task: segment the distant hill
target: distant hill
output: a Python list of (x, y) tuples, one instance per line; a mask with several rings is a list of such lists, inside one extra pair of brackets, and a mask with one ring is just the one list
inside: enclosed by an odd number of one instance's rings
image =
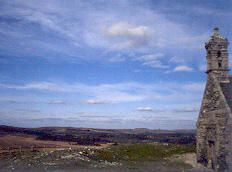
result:
[(41, 140), (64, 141), (76, 142), (77, 144), (90, 145), (98, 144), (103, 143), (116, 143), (116, 142), (120, 143), (155, 142), (175, 143), (182, 144), (195, 144), (195, 130), (152, 130), (144, 128), (126, 129), (103, 129), (85, 128), (63, 127), (52, 127), (30, 128), (23, 128), (1, 125), (0, 126), (0, 136), (9, 135), (31, 135), (36, 136), (37, 139)]

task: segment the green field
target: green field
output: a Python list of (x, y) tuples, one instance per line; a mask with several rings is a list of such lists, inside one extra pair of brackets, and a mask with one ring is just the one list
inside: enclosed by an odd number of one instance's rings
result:
[(112, 162), (123, 162), (121, 163), (128, 162), (155, 161), (159, 161), (177, 154), (191, 153), (195, 152), (195, 145), (186, 145), (166, 144), (159, 143), (153, 144), (155, 143), (149, 144), (150, 143), (142, 144), (144, 143), (140, 143), (136, 144), (125, 144), (114, 146), (109, 147), (109, 148), (97, 151), (92, 158), (98, 160), (100, 160)]

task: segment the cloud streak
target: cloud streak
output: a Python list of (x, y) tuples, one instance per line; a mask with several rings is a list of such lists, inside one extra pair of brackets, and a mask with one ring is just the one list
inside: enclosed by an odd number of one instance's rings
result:
[[(204, 87), (204, 83), (171, 83), (167, 82), (161, 83), (147, 84), (134, 82), (120, 83), (110, 84), (88, 85), (81, 83), (66, 83), (44, 82), (31, 82), (33, 83), (20, 84), (16, 85), (6, 84), (0, 84), (0, 88), (5, 89), (26, 90), (30, 91), (30, 90), (46, 92), (65, 93), (76, 93), (91, 97), (85, 102), (91, 104), (96, 104), (109, 102), (113, 103), (132, 102), (136, 102), (148, 100), (157, 100), (162, 102), (167, 101), (167, 102), (172, 101), (176, 101), (176, 99), (191, 101), (192, 100), (200, 99)], [(196, 94), (199, 94), (198, 98), (196, 98)]]
[(174, 68), (174, 72), (189, 72), (193, 71), (193, 68), (189, 67), (190, 66), (180, 65), (182, 66), (178, 66)]
[(130, 128), (128, 129), (135, 128), (140, 128), (161, 129), (195, 129), (195, 122), (197, 121), (191, 120), (186, 120), (182, 119), (182, 120), (173, 119), (151, 118), (148, 120), (145, 118), (117, 118), (107, 117), (103, 116), (105, 117), (91, 118), (93, 117), (85, 118), (33, 118), (20, 120), (18, 119), (5, 119), (1, 121), (5, 125), (11, 125), (16, 123), (18, 127), (19, 126), (33, 127), (54, 126), (68, 126), (68, 127), (72, 126), (95, 128), (108, 128), (115, 129)]
[[(95, 105), (102, 104), (106, 104), (107, 102), (101, 101), (99, 100), (89, 99), (85, 101), (85, 103)], [(108, 102), (108, 103), (109, 103), (110, 102)]]
[(165, 56), (163, 55), (165, 54), (159, 53), (155, 54), (151, 54), (145, 55), (135, 58), (135, 62), (136, 61), (142, 62), (142, 65), (152, 67), (152, 68), (165, 69), (169, 68), (169, 66), (162, 63), (161, 59)]
[[(35, 55), (41, 57), (55, 57), (59, 56), (59, 59), (65, 58), (73, 60), (73, 57), (83, 58), (83, 56), (78, 54), (79, 50), (82, 49), (82, 54), (87, 56), (89, 52), (84, 50), (87, 48), (93, 48), (93, 51), (102, 50), (106, 52), (110, 51), (121, 52), (127, 51), (142, 52), (148, 54), (154, 53), (154, 50), (161, 54), (163, 49), (168, 47), (186, 49), (199, 48), (209, 35), (205, 33), (195, 34), (186, 31), (190, 28), (166, 18), (165, 14), (130, 2), (124, 3), (120, 2), (116, 5), (107, 3), (100, 7), (101, 2), (98, 5), (87, 2), (80, 1), (73, 3), (65, 3), (65, 5), (61, 2), (47, 2), (43, 1), (37, 2), (28, 1), (28, 2), (17, 1), (13, 2), (8, 1), (3, 3), (0, 15), (0, 20), (9, 20), (12, 22), (1, 22), (1, 27), (0, 34), (2, 34), (2, 41), (6, 43), (1, 45), (2, 53), (10, 53), (28, 56)], [(157, 62), (149, 62), (148, 66), (153, 66), (166, 67)], [(132, 12), (134, 16), (132, 20), (131, 17)], [(99, 56), (100, 60), (105, 59)], [(169, 28), (173, 28), (171, 33)], [(13, 44), (13, 49), (9, 44)], [(122, 10), (126, 7), (127, 10)], [(5, 36), (7, 39), (3, 40)]]
[(144, 112), (153, 112), (153, 109), (150, 107), (139, 107), (135, 110), (139, 111)]

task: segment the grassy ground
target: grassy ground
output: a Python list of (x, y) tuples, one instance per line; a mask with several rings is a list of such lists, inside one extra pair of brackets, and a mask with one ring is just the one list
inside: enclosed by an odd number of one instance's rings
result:
[(117, 161), (122, 161), (120, 162), (127, 161), (152, 161), (161, 160), (167, 157), (169, 157), (175, 154), (181, 154), (186, 153), (195, 152), (195, 146), (191, 145), (187, 145), (163, 144), (145, 144), (139, 143), (137, 144), (126, 144), (114, 146), (112, 146), (106, 149), (100, 150), (95, 154), (95, 158), (108, 161), (110, 162)]
[(100, 171), (114, 171), (112, 172), (121, 171), (168, 171), (182, 171), (191, 167), (182, 161), (169, 161), (169, 158), (176, 155), (195, 152), (195, 146), (191, 145), (161, 144), (163, 143), (139, 143), (137, 144), (125, 144), (113, 145), (107, 148), (99, 149), (92, 149), (88, 148), (84, 149), (61, 150), (57, 150), (46, 152), (24, 152), (17, 154), (10, 155), (0, 160), (0, 172), (2, 168), (4, 172), (5, 171), (82, 171), (91, 171), (95, 172)]

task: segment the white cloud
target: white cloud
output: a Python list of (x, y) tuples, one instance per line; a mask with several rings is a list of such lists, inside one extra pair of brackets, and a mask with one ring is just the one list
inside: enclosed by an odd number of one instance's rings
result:
[(182, 64), (189, 60), (189, 58), (177, 56), (173, 56), (175, 57), (170, 58), (169, 62), (178, 64), (182, 63)]
[(31, 89), (39, 90), (52, 91), (64, 91), (66, 90), (59, 87), (59, 86), (53, 83), (47, 82), (34, 82), (30, 83), (22, 85), (16, 85), (4, 84), (0, 84), (0, 88), (7, 88), (12, 89), (10, 88), (17, 89), (23, 89), (21, 90), (26, 89), (24, 90)]
[(82, 95), (87, 97), (87, 100), (92, 100), (88, 103), (107, 102), (113, 103), (136, 102), (148, 100), (167, 103), (178, 100), (183, 102), (190, 101), (200, 100), (203, 93), (204, 83), (185, 83), (165, 82), (148, 84), (133, 82), (117, 83), (111, 84), (107, 84), (89, 85), (81, 83), (66, 83), (44, 82), (32, 82), (34, 83), (18, 84), (14, 85), (6, 84), (0, 84), (0, 88), (8, 89), (25, 90), (32, 91), (53, 92), (57, 94), (62, 93), (78, 95)]
[(138, 25), (134, 25), (124, 22), (118, 22), (120, 23), (115, 23), (110, 26), (105, 28), (104, 31), (105, 35), (111, 39), (113, 39), (114, 42), (112, 46), (112, 49), (119, 49), (117, 50), (123, 49), (134, 48), (146, 45), (149, 42), (150, 30), (147, 26)]
[(135, 26), (128, 23), (122, 22), (118, 22), (120, 23), (116, 23), (109, 27), (105, 29), (105, 33), (110, 36), (115, 36), (130, 37), (134, 38), (135, 36), (136, 38), (138, 37), (142, 38), (150, 33), (148, 27), (144, 26)]
[(188, 72), (193, 71), (193, 68), (192, 68), (188, 66), (183, 65), (175, 67), (174, 71), (177, 72)]
[(165, 65), (161, 62), (161, 58), (165, 55), (161, 53), (156, 53), (158, 54), (150, 54), (141, 56), (134, 59), (134, 60), (142, 62), (142, 65), (148, 66), (153, 68), (157, 68), (164, 69), (169, 68), (169, 66)]
[(167, 65), (162, 64), (162, 62), (158, 60), (154, 60), (152, 61), (144, 62), (143, 65), (148, 66), (154, 68), (166, 69), (170, 67)]
[(49, 101), (48, 104), (62, 105), (66, 104), (65, 101), (59, 100), (51, 100), (53, 101)]
[(85, 101), (87, 102), (85, 103), (90, 104), (95, 104), (93, 105), (98, 104), (104, 104), (108, 102), (101, 101), (99, 100), (89, 99)]
[[(183, 49), (187, 50), (197, 48), (201, 48), (208, 34), (202, 32), (198, 34), (187, 25), (181, 24), (173, 20), (169, 20), (165, 13), (160, 13), (145, 6), (130, 2), (119, 2), (115, 6), (114, 3), (95, 3), (80, 1), (73, 3), (66, 3), (65, 5), (61, 2), (47, 2), (43, 1), (35, 2), (28, 2), (18, 1), (16, 2), (6, 1), (1, 9), (1, 16), (11, 18), (18, 22), (2, 22), (0, 31), (7, 39), (0, 46), (2, 53), (11, 54), (25, 57), (30, 56), (45, 57), (54, 61), (54, 58), (59, 59), (74, 61), (84, 58), (90, 60), (94, 59), (115, 62), (123, 61), (127, 59), (111, 57), (107, 52), (137, 52), (143, 54), (150, 54), (163, 52), (170, 48), (173, 49)], [(144, 62), (144, 65), (156, 68), (167, 68), (163, 61), (154, 60)], [(91, 48), (98, 51), (104, 52), (103, 55), (99, 55), (94, 56), (89, 54)]]
[(149, 118), (139, 117), (132, 117), (134, 118), (128, 117), (116, 117), (118, 118), (105, 116), (93, 117), (90, 116), (86, 118), (71, 118), (57, 117), (53, 117), (25, 118), (3, 118), (2, 120), (3, 124), (7, 125), (11, 125), (16, 123), (18, 126), (31, 127), (38, 127), (55, 125), (60, 126), (65, 126), (69, 127), (71, 126), (75, 127), (77, 126), (81, 127), (96, 128), (104, 128), (119, 129), (126, 128), (130, 129), (135, 128), (139, 128), (162, 129), (171, 129), (169, 130), (178, 129), (194, 129), (195, 127), (196, 121), (192, 119), (176, 119), (168, 118), (166, 119), (154, 117)]
[(156, 54), (150, 54), (141, 56), (136, 58), (136, 60), (143, 61), (151, 61), (159, 59), (163, 57), (165, 55), (162, 53), (158, 53)]
[(139, 111), (146, 112), (153, 112), (153, 109), (150, 107), (139, 107), (135, 110)]

